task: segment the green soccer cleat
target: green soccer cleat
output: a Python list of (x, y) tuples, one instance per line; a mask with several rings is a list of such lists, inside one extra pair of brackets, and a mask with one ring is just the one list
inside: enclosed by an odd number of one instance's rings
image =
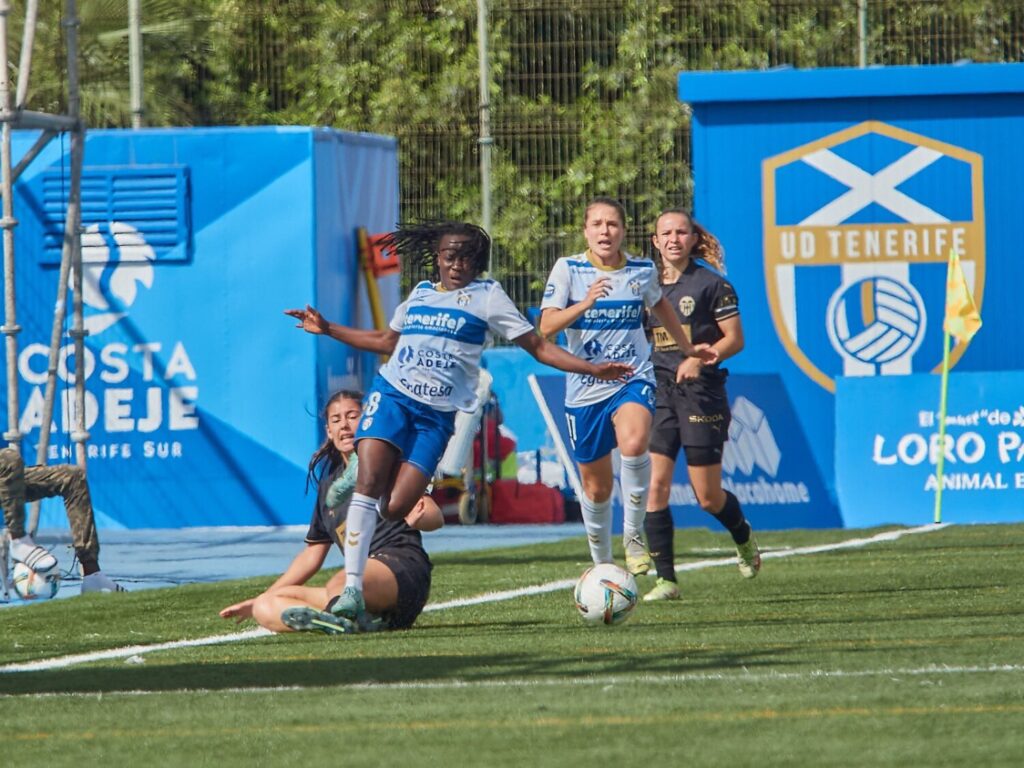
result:
[(739, 570), (742, 576), (747, 579), (751, 579), (756, 577), (761, 567), (761, 556), (756, 541), (752, 534), (747, 542), (737, 546), (737, 561)]
[(344, 588), (343, 592), (334, 600), (328, 604), (328, 611), (335, 616), (339, 616), (356, 623), (361, 616), (366, 615), (365, 603), (361, 590), (350, 586)]
[(680, 591), (676, 582), (659, 577), (654, 588), (643, 596), (643, 600), (646, 602), (676, 600), (680, 599)]
[(281, 619), (284, 624), (295, 631), (319, 631), (329, 635), (350, 634), (358, 632), (358, 628), (354, 622), (328, 612), (322, 612), (306, 606), (294, 606), (284, 610), (281, 615)]
[(653, 561), (649, 552), (641, 537), (636, 536), (629, 538), (624, 538), (624, 542), (626, 570), (634, 576), (647, 574), (653, 566)]
[(348, 502), (354, 493), (358, 466), (358, 457), (353, 454), (345, 470), (329, 487), (325, 497), (325, 503), (328, 509), (334, 509)]

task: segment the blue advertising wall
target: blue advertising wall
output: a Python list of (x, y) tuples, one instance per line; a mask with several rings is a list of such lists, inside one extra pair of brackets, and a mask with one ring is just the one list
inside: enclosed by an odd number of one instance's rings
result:
[[(821, 528), (842, 527), (842, 521), (835, 506), (830, 500), (801, 432), (791, 428), (795, 418), (795, 411), (777, 375), (729, 376), (728, 391), (733, 416), (722, 462), (723, 486), (735, 494), (743, 506), (745, 514), (756, 529)], [(690, 485), (685, 461), (678, 461), (673, 479), (670, 503), (675, 527), (717, 527), (715, 520), (698, 506)], [(537, 383), (564, 445), (571, 451), (564, 409), (565, 377), (561, 375), (537, 375)], [(617, 483), (613, 498), (613, 526), (616, 533), (622, 530), (621, 493)]]
[(934, 520), (938, 456), (943, 453), (941, 521), (956, 523), (1020, 521), (1024, 512), (1024, 372), (1005, 372), (996, 376), (988, 373), (950, 374), (945, 435), (940, 442), (938, 431), (939, 377), (920, 373), (885, 382), (875, 378), (840, 378), (837, 391), (837, 429), (843, 438), (837, 442), (837, 487), (848, 526), (868, 526), (899, 522), (928, 523)]
[[(1014, 309), (1024, 280), (1024, 231), (1020, 226), (1019, 184), (1024, 175), (1024, 64), (969, 64), (952, 66), (682, 73), (678, 78), (679, 98), (691, 105), (695, 217), (724, 242), (729, 276), (740, 296), (747, 348), (728, 364), (735, 374), (777, 374), (798, 414), (793, 428), (802, 430), (831, 495), (835, 495), (836, 455), (845, 456), (845, 432), (836, 433), (836, 386), (841, 377), (873, 377), (887, 381), (936, 371), (941, 361), (945, 268), (951, 246), (957, 249), (985, 324), (967, 347), (958, 346), (951, 357), (955, 372), (1008, 371), (1024, 369), (1024, 346)], [(870, 413), (891, 392), (881, 385), (852, 407)], [(847, 498), (841, 510), (845, 520), (862, 519), (853, 499)], [(911, 408), (935, 409), (936, 393)], [(925, 397), (923, 390), (901, 394)]]
[[(365, 386), (373, 365), (341, 345), (299, 331), (282, 310), (314, 303), (331, 320), (354, 325), (365, 310), (356, 258), (356, 226), (375, 232), (392, 229), (398, 217), (398, 172), (395, 140), (309, 127), (88, 131), (83, 178), (83, 257), (85, 277), (88, 473), (100, 526), (157, 527), (296, 524), (308, 521), (312, 502), (303, 493), (308, 457), (323, 439), (317, 415), (329, 389)], [(23, 451), (30, 462), (35, 458), (69, 176), (67, 145), (54, 139), (19, 178), (15, 190), (19, 362)], [(50, 444), (50, 462), (73, 461), (69, 409), (58, 402)], [(62, 345), (57, 397), (70, 396), (74, 359), (66, 333)], [(65, 527), (60, 500), (44, 505), (41, 527)], [(36, 134), (15, 135), (14, 162), (33, 144)]]

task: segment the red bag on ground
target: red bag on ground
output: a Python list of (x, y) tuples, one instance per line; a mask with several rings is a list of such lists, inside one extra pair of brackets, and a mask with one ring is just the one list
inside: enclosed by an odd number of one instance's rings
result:
[(563, 523), (565, 519), (564, 498), (561, 492), (542, 483), (524, 484), (512, 479), (498, 479), (491, 484), (491, 505), (489, 522), (495, 524)]

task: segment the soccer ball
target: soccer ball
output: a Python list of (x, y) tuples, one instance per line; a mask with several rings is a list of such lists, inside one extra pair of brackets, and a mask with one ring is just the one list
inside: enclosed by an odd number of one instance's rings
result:
[(594, 625), (612, 625), (621, 623), (629, 617), (635, 608), (638, 600), (638, 589), (634, 577), (619, 566), (609, 563), (594, 565), (584, 572), (575, 586), (574, 593), (575, 604), (584, 623)]
[(53, 598), (57, 593), (60, 586), (60, 576), (57, 569), (45, 574), (39, 574), (24, 563), (19, 562), (14, 565), (13, 576), (13, 584), (16, 592), (24, 600), (43, 600)]

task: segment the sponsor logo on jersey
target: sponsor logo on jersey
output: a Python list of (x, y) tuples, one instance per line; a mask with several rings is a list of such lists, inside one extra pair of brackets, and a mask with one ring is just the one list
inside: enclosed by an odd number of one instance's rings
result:
[(403, 388), (411, 394), (418, 397), (437, 398), (449, 398), (453, 391), (453, 386), (437, 382), (412, 382), (404, 378), (399, 380)]
[(643, 304), (639, 301), (601, 301), (589, 309), (570, 326), (575, 329), (588, 330), (628, 329), (641, 327), (643, 312)]
[[(977, 305), (981, 309), (985, 279), (985, 235), (982, 155), (881, 122), (869, 120), (766, 159), (762, 166), (765, 274), (769, 303), (776, 331), (788, 354), (807, 376), (833, 393), (835, 376), (898, 375), (936, 370), (940, 363), (946, 267), (951, 248), (957, 250)], [(950, 360), (957, 363), (967, 345), (956, 345)], [(930, 319), (928, 308), (939, 308)]]
[(475, 316), (460, 310), (449, 310), (426, 307), (421, 307), (408, 310), (401, 333), (442, 336), (466, 343), (475, 344), (482, 344), (485, 338), (487, 327), (486, 322)]
[(428, 348), (422, 348), (418, 349), (411, 346), (403, 346), (398, 355), (398, 361), (404, 367), (414, 367), (434, 369), (448, 369), (456, 366), (456, 360), (450, 353)]

